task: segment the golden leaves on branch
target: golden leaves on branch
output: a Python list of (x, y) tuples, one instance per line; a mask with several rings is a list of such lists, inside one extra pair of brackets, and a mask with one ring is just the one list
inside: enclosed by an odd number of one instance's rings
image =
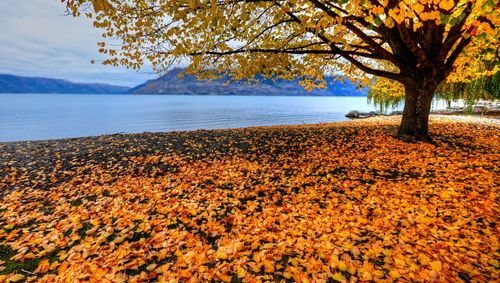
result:
[[(84, 14), (93, 19), (95, 28), (102, 29), (107, 45), (98, 47), (99, 52), (105, 54), (104, 64), (138, 69), (145, 65), (151, 65), (156, 72), (164, 72), (172, 66), (188, 60), (190, 64), (189, 71), (203, 77), (208, 77), (209, 70), (235, 80), (252, 79), (258, 77), (290, 79), (301, 78), (307, 88), (321, 88), (324, 75), (339, 74), (362, 85), (370, 85), (374, 75), (403, 82), (403, 75), (411, 77), (413, 70), (418, 64), (431, 63), (458, 74), (455, 79), (477, 75), (481, 70), (470, 68), (452, 68), (455, 49), (462, 55), (459, 41), (468, 38), (479, 41), (479, 54), (494, 54), (498, 41), (483, 40), (484, 36), (499, 38), (499, 18), (498, 0), (423, 0), (343, 1), (333, 5), (323, 1), (289, 0), (286, 4), (269, 1), (201, 1), (197, 0), (157, 1), (135, 0), (126, 1), (108, 0), (60, 0), (75, 15)], [(409, 52), (421, 61), (406, 60), (399, 55)], [(406, 36), (397, 37), (389, 36), (395, 32)], [(410, 73), (400, 72), (410, 67)]]

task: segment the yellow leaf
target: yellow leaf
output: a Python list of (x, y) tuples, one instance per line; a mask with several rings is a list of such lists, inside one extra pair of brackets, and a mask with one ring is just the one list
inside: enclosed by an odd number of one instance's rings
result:
[(274, 262), (267, 260), (264, 259), (262, 262), (264, 266), (265, 272), (270, 273), (274, 272), (275, 271)]
[(240, 266), (239, 268), (238, 266), (237, 273), (238, 278), (244, 278), (246, 274), (246, 270)]
[(414, 11), (418, 14), (424, 11), (424, 6), (421, 4), (417, 2), (413, 5), (412, 6), (413, 11)]
[(117, 237), (114, 241), (115, 244), (119, 244), (123, 242), (125, 239), (125, 237), (121, 236), (123, 237)]
[(439, 4), (439, 6), (441, 9), (448, 10), (452, 9), (454, 6), (455, 5), (453, 0), (442, 0)]
[(396, 266), (400, 267), (404, 267), (406, 265), (405, 261), (398, 258), (395, 258), (394, 261), (396, 265)]
[(397, 278), (401, 277), (401, 276), (397, 270), (391, 270), (389, 273), (389, 275), (393, 278)]
[(85, 232), (85, 234), (89, 236), (95, 234), (96, 230), (97, 232), (98, 227), (93, 227), (95, 228), (90, 229)]
[(372, 274), (369, 272), (365, 270), (360, 270), (361, 278), (361, 279), (365, 280), (369, 281), (367, 280), (372, 280)]
[(221, 251), (217, 251), (216, 255), (217, 257), (217, 258), (221, 259), (225, 259), (227, 258), (227, 254), (225, 252)]
[(9, 277), (8, 281), (11, 282), (17, 282), (23, 279), (24, 279), (25, 276), (21, 274), (16, 274), (14, 275), (10, 277)]
[(260, 245), (261, 244), (257, 241), (255, 241), (251, 244), (251, 248), (254, 250), (257, 249)]
[(430, 261), (430, 260), (427, 256), (423, 254), (419, 254), (418, 257), (419, 263), (423, 265), (427, 265)]
[(381, 270), (375, 270), (373, 273), (373, 275), (377, 278), (383, 278), (385, 275), (383, 271)]
[(341, 271), (345, 271), (347, 270), (347, 266), (345, 262), (341, 261), (339, 261), (339, 263), (338, 267)]
[(442, 267), (442, 265), (440, 261), (432, 261), (434, 262), (430, 262), (430, 267), (431, 265), (432, 269), (438, 272), (441, 271)]
[(92, 0), (92, 4), (94, 8), (95, 11), (98, 12), (102, 11), (106, 12), (112, 10), (113, 8), (110, 3), (106, 0)]
[(334, 274), (332, 278), (333, 279), (340, 282), (344, 282), (346, 280), (343, 275), (339, 272), (338, 272)]
[(158, 265), (154, 263), (149, 265), (145, 268), (149, 271), (153, 271), (156, 267)]

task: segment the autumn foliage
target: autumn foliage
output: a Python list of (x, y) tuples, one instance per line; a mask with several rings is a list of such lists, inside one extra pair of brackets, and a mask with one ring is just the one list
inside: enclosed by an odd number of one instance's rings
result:
[[(435, 281), (500, 281), (498, 248), (499, 242), (498, 170), (500, 143), (498, 125), (454, 122), (439, 118), (433, 125), (436, 144), (404, 142), (393, 137), (396, 119), (370, 122), (366, 126), (353, 122), (347, 124), (273, 128), (246, 129), (150, 135), (116, 136), (60, 142), (69, 150), (61, 150), (60, 144), (40, 143), (0, 144), (1, 188), (3, 196), (0, 209), (0, 281), (41, 281), (140, 282), (155, 281), (294, 282)], [(52, 160), (44, 167), (40, 159)]]

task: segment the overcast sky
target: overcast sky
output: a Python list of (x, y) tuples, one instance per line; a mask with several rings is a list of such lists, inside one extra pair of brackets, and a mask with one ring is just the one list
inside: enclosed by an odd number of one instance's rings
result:
[(103, 58), (97, 51), (97, 42), (101, 41), (100, 32), (92, 27), (91, 20), (84, 18), (74, 18), (70, 16), (64, 16), (65, 9), (59, 0), (0, 0), (0, 73), (28, 76), (39, 76), (64, 79), (80, 82), (97, 82), (131, 86), (136, 85), (154, 77), (146, 72), (139, 73), (123, 68), (119, 68), (89, 63), (93, 59), (99, 60)]

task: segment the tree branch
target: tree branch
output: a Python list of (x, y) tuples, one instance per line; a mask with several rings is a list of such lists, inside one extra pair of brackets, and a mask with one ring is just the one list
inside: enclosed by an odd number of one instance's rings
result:
[[(291, 54), (302, 55), (306, 54), (329, 55), (342, 55), (331, 50), (327, 50), (301, 49), (312, 45), (310, 44), (304, 46), (286, 49), (264, 49), (260, 48), (248, 49), (241, 49), (225, 51), (217, 51), (195, 52), (188, 54), (192, 56), (209, 55), (216, 55), (220, 56), (225, 55), (230, 55), (246, 53), (261, 53), (284, 54)], [(360, 56), (368, 58), (377, 59), (374, 54), (367, 53), (355, 51), (341, 51), (344, 55), (355, 56)], [(314, 44), (317, 45), (317, 43)]]
[[(326, 43), (328, 43), (333, 52), (332, 54), (337, 54), (341, 56), (352, 64), (357, 67), (361, 70), (372, 75), (384, 77), (402, 82), (406, 79), (405, 77), (400, 74), (374, 69), (367, 66), (362, 63), (351, 56), (348, 51), (344, 51), (331, 42), (323, 35), (322, 35), (317, 31), (311, 28), (310, 31)], [(291, 12), (287, 11), (286, 13), (299, 24), (302, 24), (301, 20), (295, 15)], [(373, 54), (374, 56), (380, 56), (378, 59), (384, 59), (379, 54)]]
[[(375, 52), (379, 54), (383, 58), (391, 62), (400, 67), (401, 63), (394, 55), (382, 47), (374, 40), (353, 24), (347, 20), (342, 24), (350, 30), (371, 47), (372, 47)], [(330, 9), (324, 4), (317, 0), (309, 0), (314, 6), (320, 9), (326, 13), (330, 16), (334, 18), (340, 17), (340, 15)]]

